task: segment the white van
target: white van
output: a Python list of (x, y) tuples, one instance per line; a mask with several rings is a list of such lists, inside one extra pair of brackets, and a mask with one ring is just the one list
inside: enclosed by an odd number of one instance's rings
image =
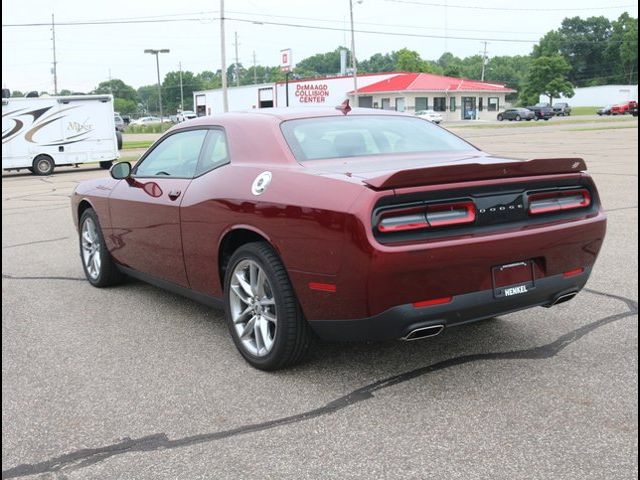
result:
[(114, 120), (113, 97), (109, 95), (71, 96), (23, 98), (2, 98), (2, 166), (3, 170), (27, 169), (38, 175), (50, 175), (56, 166), (96, 162), (106, 169), (119, 157), (118, 149), (121, 145), (121, 135), (116, 129)]

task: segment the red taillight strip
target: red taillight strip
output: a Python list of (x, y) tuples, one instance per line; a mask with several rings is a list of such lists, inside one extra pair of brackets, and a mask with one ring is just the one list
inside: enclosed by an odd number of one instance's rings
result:
[(584, 272), (584, 268), (577, 268), (572, 270), (564, 272), (563, 274), (564, 278), (568, 278), (582, 274)]
[(380, 232), (386, 233), (413, 230), (427, 228), (435, 228), (470, 223), (474, 223), (476, 216), (476, 209), (475, 204), (471, 201), (458, 202), (429, 205), (418, 207), (393, 210), (383, 213), (377, 227)]
[(312, 290), (322, 291), (327, 292), (336, 292), (337, 288), (335, 284), (324, 283), (316, 282), (309, 282), (308, 286)]
[(451, 302), (453, 298), (452, 296), (447, 296), (449, 297), (444, 297), (428, 300), (421, 301), (412, 303), (413, 307), (415, 308), (419, 308), (437, 305), (444, 304)]
[(528, 198), (529, 202), (529, 214), (534, 215), (586, 207), (591, 204), (591, 197), (589, 191), (585, 189), (575, 190), (537, 193), (530, 194)]

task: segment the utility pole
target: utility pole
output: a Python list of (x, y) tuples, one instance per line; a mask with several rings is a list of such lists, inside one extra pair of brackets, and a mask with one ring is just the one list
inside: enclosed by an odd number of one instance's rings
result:
[(56, 50), (56, 46), (55, 27), (54, 14), (52, 14), (52, 31), (53, 53), (53, 66), (52, 70), (54, 81), (54, 95), (58, 95), (57, 76), (57, 67)]
[(234, 32), (234, 36), (235, 40), (234, 44), (235, 50), (235, 66), (234, 70), (235, 74), (235, 78), (236, 86), (239, 86), (239, 65), (238, 44), (238, 36), (237, 32)]
[(256, 60), (256, 54), (254, 50), (253, 52), (253, 81), (254, 85), (257, 84), (257, 79)]
[(181, 62), (179, 62), (179, 70), (180, 90), (180, 95), (181, 99), (180, 108), (182, 110), (184, 110), (184, 103), (183, 84), (182, 71)]
[(227, 87), (226, 64), (225, 30), (224, 19), (224, 0), (220, 0), (220, 22), (221, 42), (220, 40), (221, 48), (221, 73), (223, 100), (223, 111), (228, 113), (228, 96)]
[(487, 47), (488, 41), (484, 41), (480, 43), (484, 43), (484, 49), (482, 53), (482, 66), (481, 81), (484, 81), (487, 55)]
[(353, 73), (354, 93), (354, 108), (359, 106), (358, 94), (357, 89), (357, 72), (356, 67), (355, 44), (354, 19), (353, 16), (353, 0), (349, 0), (350, 10), (351, 39), (351, 60)]

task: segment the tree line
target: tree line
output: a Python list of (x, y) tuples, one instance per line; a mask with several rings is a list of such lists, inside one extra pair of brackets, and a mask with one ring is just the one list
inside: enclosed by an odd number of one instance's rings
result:
[[(436, 60), (422, 59), (419, 53), (405, 48), (385, 54), (378, 53), (357, 62), (358, 73), (373, 73), (397, 71), (424, 72), (480, 80), (484, 64), (484, 81), (499, 82), (517, 91), (507, 99), (520, 105), (536, 103), (541, 94), (555, 99), (561, 95), (572, 96), (574, 87), (638, 83), (638, 19), (625, 13), (612, 22), (603, 16), (565, 18), (559, 28), (544, 35), (529, 55), (495, 56), (485, 59), (481, 54), (460, 58), (447, 51)], [(170, 71), (164, 77), (161, 90), (164, 111), (193, 110), (193, 91), (220, 88), (222, 75), (219, 70), (196, 73), (189, 71)], [(101, 82), (91, 93), (115, 95), (115, 111), (125, 114), (155, 113), (158, 109), (158, 85), (147, 85), (136, 89), (118, 79)], [(340, 52), (346, 47), (339, 47), (331, 51), (316, 54), (298, 62), (291, 74), (293, 78), (304, 78), (336, 75), (340, 70)], [(226, 73), (229, 86), (285, 81), (284, 75), (277, 66), (245, 66), (241, 64), (231, 64)], [(181, 105), (180, 77), (182, 77), (182, 96), (185, 105)], [(15, 91), (12, 96), (22, 96), (21, 92)], [(67, 89), (59, 94), (72, 94)]]

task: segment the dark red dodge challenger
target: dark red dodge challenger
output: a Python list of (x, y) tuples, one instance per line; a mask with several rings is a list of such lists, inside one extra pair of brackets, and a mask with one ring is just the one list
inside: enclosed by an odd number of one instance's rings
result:
[(314, 333), (326, 339), (354, 340), (415, 339), (437, 335), (443, 328), (535, 306), (550, 306), (570, 299), (585, 285), (605, 236), (606, 221), (595, 186), (582, 159), (570, 158), (519, 160), (488, 155), (442, 128), (420, 118), (376, 109), (263, 110), (196, 119), (174, 127), (161, 137), (134, 166), (123, 162), (112, 166), (112, 178), (81, 182), (72, 198), (73, 215), (79, 231), (81, 259), (88, 281), (98, 287), (113, 285), (129, 275), (209, 304), (223, 304), (233, 340), (246, 361), (259, 369), (273, 370), (301, 361)]

